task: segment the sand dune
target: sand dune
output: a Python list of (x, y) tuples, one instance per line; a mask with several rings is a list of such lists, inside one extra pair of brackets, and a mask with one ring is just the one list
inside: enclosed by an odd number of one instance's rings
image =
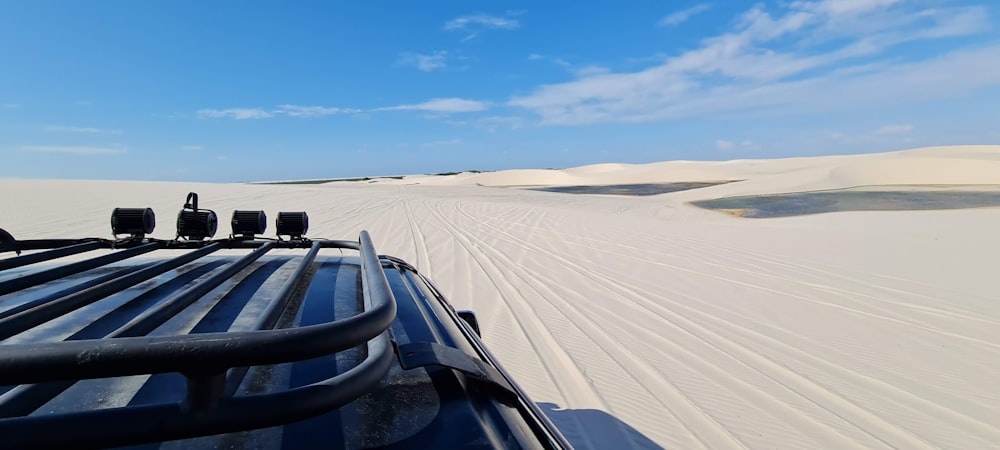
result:
[[(997, 448), (1000, 436), (1000, 332), (996, 254), (1000, 244), (1000, 208), (939, 211), (853, 212), (775, 219), (740, 219), (691, 206), (686, 201), (736, 195), (895, 184), (1000, 184), (1000, 146), (930, 148), (883, 154), (721, 162), (668, 162), (644, 165), (598, 165), (560, 171), (516, 171), (436, 177), (411, 177), (379, 183), (282, 186), (169, 183), (0, 180), (5, 199), (0, 224), (18, 238), (108, 236), (109, 211), (116, 206), (151, 206), (160, 214), (156, 237), (173, 238), (173, 216), (189, 190), (200, 193), (202, 205), (227, 216), (232, 209), (307, 210), (314, 237), (354, 238), (362, 228), (371, 231), (380, 252), (406, 258), (434, 281), (456, 306), (478, 311), (486, 342), (537, 403), (542, 403), (576, 448), (640, 447), (695, 448)], [(745, 179), (741, 182), (648, 197), (585, 196), (511, 189), (498, 186), (637, 183)]]

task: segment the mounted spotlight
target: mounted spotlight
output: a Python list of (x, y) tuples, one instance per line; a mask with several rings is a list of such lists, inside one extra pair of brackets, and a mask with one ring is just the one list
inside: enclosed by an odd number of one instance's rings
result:
[(214, 236), (218, 225), (218, 221), (216, 213), (210, 210), (198, 210), (198, 195), (193, 192), (188, 194), (186, 202), (182, 210), (178, 213), (177, 222), (177, 238), (183, 237), (188, 240), (201, 240)]
[(301, 239), (306, 233), (308, 229), (308, 216), (306, 212), (279, 212), (276, 222), (277, 234), (280, 236), (285, 235), (295, 239)]
[(128, 234), (136, 238), (142, 238), (147, 234), (151, 234), (155, 227), (155, 214), (151, 208), (115, 208), (112, 213), (111, 218), (111, 226), (113, 234), (117, 237), (119, 235)]
[(236, 210), (233, 214), (231, 222), (233, 236), (238, 234), (246, 238), (252, 238), (256, 234), (263, 234), (267, 228), (265, 211), (244, 211)]

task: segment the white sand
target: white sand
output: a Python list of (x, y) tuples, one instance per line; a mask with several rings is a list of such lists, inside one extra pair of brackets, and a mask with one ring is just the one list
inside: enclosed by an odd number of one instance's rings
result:
[[(671, 162), (643, 165), (606, 164), (559, 171), (514, 171), (441, 177), (413, 177), (385, 183), (280, 186), (159, 183), (1, 180), (0, 226), (21, 238), (109, 235), (108, 218), (113, 206), (151, 206), (159, 213), (156, 237), (172, 238), (174, 214), (188, 191), (198, 191), (203, 204), (227, 219), (232, 209), (299, 210), (309, 211), (313, 237), (354, 238), (362, 228), (372, 231), (378, 251), (407, 259), (433, 280), (457, 307), (477, 310), (486, 342), (536, 402), (541, 402), (577, 449), (664, 446), (670, 448), (998, 448), (1000, 436), (1000, 208), (913, 212), (849, 212), (777, 219), (741, 219), (687, 205), (690, 200), (739, 195), (892, 184), (1000, 184), (1000, 145), (925, 149), (869, 155), (721, 162)], [(557, 194), (486, 186), (631, 183), (746, 179), (739, 183), (643, 198)]]

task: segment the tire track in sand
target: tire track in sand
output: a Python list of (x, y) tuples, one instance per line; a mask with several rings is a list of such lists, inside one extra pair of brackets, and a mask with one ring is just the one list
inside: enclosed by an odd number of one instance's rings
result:
[[(600, 405), (603, 401), (580, 371), (578, 367), (560, 347), (557, 342), (529, 305), (519, 301), (508, 301), (512, 298), (519, 298), (520, 292), (488, 258), (483, 257), (481, 251), (476, 249), (476, 245), (469, 239), (470, 235), (462, 232), (432, 206), (427, 210), (438, 219), (445, 230), (463, 247), (474, 264), (487, 277), (497, 294), (514, 293), (503, 298), (520, 331), (527, 339), (548, 375), (553, 386), (557, 388), (569, 407), (576, 408)], [(586, 392), (585, 401), (580, 401), (579, 392)]]
[[(789, 369), (673, 312), (660, 306), (656, 312), (651, 307), (656, 305), (646, 300), (646, 296), (634, 289), (621, 283), (592, 272), (553, 252), (536, 247), (535, 252), (542, 252), (545, 257), (557, 260), (565, 266), (573, 269), (600, 282), (603, 287), (624, 297), (652, 312), (658, 314), (673, 325), (730, 357), (763, 376), (767, 377), (792, 392), (890, 446), (909, 448), (933, 448), (929, 443), (836, 394)], [(524, 241), (508, 235), (514, 243), (529, 246)], [(494, 228), (495, 233), (507, 234), (501, 230)], [(614, 314), (609, 308), (605, 313)], [(555, 279), (546, 281), (556, 283)], [(795, 419), (794, 415), (787, 418)], [(859, 423), (867, 424), (860, 427)]]
[(397, 186), (402, 195), (402, 206), (407, 217), (410, 232), (413, 242), (414, 251), (417, 253), (416, 258), (417, 269), (423, 273), (430, 273), (430, 254), (427, 248), (426, 239), (424, 235), (420, 230), (419, 225), (413, 213), (411, 205), (411, 198), (405, 186)]
[[(506, 257), (502, 252), (492, 249), (485, 242), (478, 240), (488, 257), (510, 276), (518, 278), (523, 286), (533, 291), (546, 301), (561, 314), (612, 361), (617, 364), (619, 369), (661, 406), (663, 410), (669, 412), (702, 448), (748, 448), (745, 444), (701, 409), (676, 386), (651, 366), (643, 362), (641, 357), (618, 344), (614, 338), (569, 302), (558, 300), (562, 297), (548, 287), (560, 285), (557, 281), (523, 270), (520, 265)], [(499, 232), (506, 234), (497, 227), (488, 226)], [(475, 235), (470, 232), (469, 236), (476, 240)], [(465, 216), (475, 222), (475, 217)]]
[[(801, 301), (815, 304), (846, 312), (882, 320), (899, 325), (909, 326), (925, 331), (973, 343), (984, 346), (993, 351), (1000, 351), (1000, 344), (969, 336), (898, 318), (839, 304), (797, 294), (787, 291), (779, 290), (758, 284), (712, 274), (660, 261), (643, 258), (627, 253), (620, 253), (603, 250), (616, 256), (628, 258), (680, 272), (684, 272), (695, 276), (708, 278), (749, 288), (763, 291)], [(599, 250), (589, 245), (569, 242), (563, 242), (568, 245), (578, 245), (590, 249)], [(698, 263), (718, 266), (726, 269), (735, 270), (728, 266), (700, 261)], [(786, 281), (796, 281), (791, 278)], [(766, 274), (757, 274), (763, 276)]]

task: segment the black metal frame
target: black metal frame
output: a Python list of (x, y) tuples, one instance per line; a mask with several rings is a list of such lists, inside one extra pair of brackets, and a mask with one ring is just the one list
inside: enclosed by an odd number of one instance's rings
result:
[[(0, 344), (0, 385), (20, 385), (2, 395), (22, 397), (29, 408), (0, 419), (0, 446), (22, 448), (72, 442), (75, 447), (115, 446), (202, 436), (286, 424), (330, 411), (346, 404), (374, 388), (389, 370), (394, 354), (387, 331), (396, 314), (396, 304), (380, 260), (367, 232), (362, 231), (357, 241), (295, 239), (291, 241), (224, 239), (208, 241), (171, 241), (136, 238), (114, 241), (100, 239), (19, 241), (0, 239), (0, 251), (43, 250), (47, 251), (0, 260), (0, 271), (97, 249), (120, 249), (110, 254), (0, 282), (0, 295), (36, 286), (55, 279), (133, 257), (156, 249), (192, 249), (186, 254), (148, 266), (116, 272), (81, 290), (67, 289), (0, 314), (0, 339), (5, 339), (221, 249), (238, 248), (253, 250), (208, 279), (174, 295), (110, 334), (108, 338), (33, 344)], [(298, 267), (267, 306), (252, 331), (153, 337), (144, 336), (273, 248), (309, 248)], [(321, 248), (357, 249), (360, 253), (364, 311), (350, 318), (322, 324), (285, 329), (273, 329)], [(178, 372), (187, 378), (186, 398), (181, 403), (92, 410), (52, 415), (26, 416), (80, 379)], [(367, 357), (355, 367), (333, 378), (285, 391), (255, 395), (233, 396), (251, 366), (286, 363), (332, 354), (366, 344)]]
[(532, 427), (539, 439), (544, 439), (550, 448), (567, 449), (574, 448), (554, 424), (535, 403), (528, 400), (527, 393), (515, 382), (513, 378), (499, 363), (498, 359), (487, 349), (478, 332), (467, 322), (461, 318), (456, 310), (446, 301), (444, 296), (433, 282), (403, 260), (391, 256), (389, 257), (395, 264), (407, 267), (433, 292), (435, 297), (445, 304), (447, 313), (458, 327), (465, 338), (474, 348), (479, 357), (492, 368), (490, 376), (503, 379), (502, 388), (511, 390), (521, 409), (532, 418), (526, 422)]

